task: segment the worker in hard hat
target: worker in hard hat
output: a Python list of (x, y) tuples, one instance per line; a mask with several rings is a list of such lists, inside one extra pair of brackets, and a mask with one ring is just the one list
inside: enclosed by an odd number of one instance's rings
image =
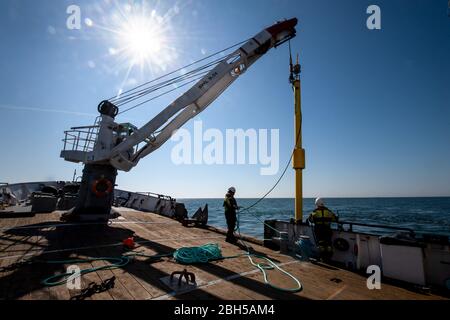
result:
[(236, 201), (234, 197), (236, 190), (234, 187), (230, 187), (227, 192), (224, 199), (223, 206), (225, 210), (225, 216), (227, 224), (228, 229), (226, 239), (226, 241), (232, 243), (236, 243), (237, 240), (234, 234), (237, 219), (236, 212), (239, 208)]
[(320, 254), (321, 258), (324, 260), (329, 260), (333, 254), (332, 243), (332, 235), (331, 222), (338, 222), (338, 216), (325, 206), (325, 201), (321, 198), (317, 198), (315, 201), (315, 209), (308, 218), (308, 221), (314, 224), (314, 233), (316, 241)]

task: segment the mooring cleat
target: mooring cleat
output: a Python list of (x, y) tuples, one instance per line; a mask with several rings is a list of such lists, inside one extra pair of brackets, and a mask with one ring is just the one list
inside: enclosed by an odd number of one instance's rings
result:
[(182, 278), (184, 277), (186, 280), (186, 284), (189, 284), (190, 281), (193, 285), (194, 284), (196, 283), (195, 278), (195, 274), (191, 272), (189, 272), (185, 269), (182, 271), (176, 271), (171, 273), (170, 278), (170, 282), (172, 282), (174, 276), (179, 274), (180, 276), (178, 280), (178, 284), (179, 288), (181, 286)]

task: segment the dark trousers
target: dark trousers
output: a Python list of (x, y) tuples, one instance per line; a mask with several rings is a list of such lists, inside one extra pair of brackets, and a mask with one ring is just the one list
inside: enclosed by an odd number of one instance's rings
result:
[(228, 229), (227, 234), (227, 240), (233, 240), (235, 239), (234, 232), (236, 225), (237, 218), (236, 217), (236, 213), (234, 212), (225, 212), (225, 215)]
[(332, 251), (332, 231), (330, 226), (322, 225), (315, 225), (314, 227), (314, 231), (316, 239), (316, 243), (318, 247), (322, 257), (326, 258), (330, 258), (333, 252)]

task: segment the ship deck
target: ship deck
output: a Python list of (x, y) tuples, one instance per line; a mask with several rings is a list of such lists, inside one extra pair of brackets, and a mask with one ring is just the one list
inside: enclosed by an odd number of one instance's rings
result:
[[(66, 272), (67, 264), (50, 264), (44, 263), (14, 264), (32, 258), (41, 261), (109, 257), (118, 257), (125, 253), (122, 240), (133, 235), (137, 246), (134, 251), (152, 255), (169, 253), (181, 247), (203, 245), (207, 243), (218, 243), (224, 256), (238, 255), (244, 252), (240, 247), (226, 242), (222, 232), (214, 228), (183, 227), (179, 222), (166, 217), (125, 208), (119, 208), (120, 216), (107, 227), (94, 224), (67, 224), (61, 227), (60, 212), (32, 215), (25, 211), (12, 213), (0, 212), (0, 299), (43, 300), (52, 299), (67, 300), (79, 294), (81, 290), (69, 290), (66, 285), (47, 287), (41, 284), (42, 280), (54, 274)], [(417, 292), (383, 282), (381, 290), (368, 290), (364, 276), (333, 266), (300, 261), (290, 256), (268, 249), (255, 241), (247, 243), (255, 253), (268, 257), (300, 280), (304, 289), (296, 293), (284, 292), (265, 285), (261, 271), (251, 265), (247, 257), (221, 260), (205, 264), (181, 265), (171, 258), (152, 259), (147, 257), (138, 257), (123, 267), (111, 270), (101, 270), (85, 274), (81, 278), (82, 288), (86, 288), (92, 282), (98, 284), (114, 276), (114, 287), (106, 291), (94, 294), (86, 299), (99, 300), (192, 299), (336, 299), (444, 299), (437, 295)], [(168, 285), (163, 282), (174, 271), (180, 271), (185, 268), (196, 275), (197, 287)], [(293, 280), (275, 269), (267, 271), (271, 283), (281, 287), (295, 287)], [(102, 260), (78, 264), (81, 269), (103, 266), (109, 262)], [(256, 258), (255, 262), (265, 262)]]

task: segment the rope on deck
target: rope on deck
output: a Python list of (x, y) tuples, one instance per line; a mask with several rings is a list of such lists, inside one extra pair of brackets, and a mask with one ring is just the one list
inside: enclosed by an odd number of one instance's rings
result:
[[(264, 256), (251, 253), (251, 249), (243, 239), (240, 230), (239, 223), (240, 217), (238, 213), (237, 222), (237, 226), (235, 231), (237, 231), (239, 235), (239, 239), (246, 248), (247, 253), (244, 255), (248, 257), (251, 264), (257, 268), (262, 272), (265, 284), (277, 290), (287, 292), (293, 292), (291, 293), (300, 292), (303, 288), (301, 283), (295, 276), (283, 269), (275, 263), (270, 259)], [(268, 276), (266, 270), (274, 270), (275, 268), (292, 279), (295, 283), (295, 287), (289, 288), (284, 288), (277, 286), (273, 284), (268, 280)], [(258, 258), (267, 261), (267, 263), (255, 263), (252, 257)], [(274, 229), (275, 230), (279, 232), (278, 230)]]
[[(70, 248), (61, 249), (55, 250), (49, 250), (40, 252), (37, 254), (33, 253), (29, 253), (21, 255), (3, 256), (0, 257), (0, 260), (13, 259), (13, 258), (36, 257), (46, 254), (58, 253), (72, 251), (77, 251), (93, 249), (102, 248), (108, 247), (123, 246), (123, 242), (117, 242), (119, 243), (101, 245)], [(142, 244), (152, 242), (178, 241), (193, 240), (220, 239), (224, 238), (221, 236), (216, 236), (214, 237), (208, 237), (176, 238), (161, 238), (148, 240), (138, 241), (134, 242), (137, 244)]]
[[(288, 292), (298, 292), (302, 290), (302, 285), (298, 279), (294, 276), (280, 267), (269, 258), (259, 255), (251, 253), (248, 246), (247, 253), (231, 256), (223, 257), (220, 248), (218, 244), (209, 243), (202, 246), (192, 247), (182, 247), (176, 250), (172, 253), (155, 255), (147, 255), (143, 253), (134, 252), (118, 257), (106, 257), (82, 259), (35, 261), (37, 262), (51, 264), (69, 264), (88, 263), (96, 261), (109, 261), (111, 264), (103, 266), (82, 269), (77, 276), (81, 276), (85, 274), (102, 270), (112, 270), (126, 266), (135, 256), (142, 256), (150, 258), (159, 258), (172, 256), (178, 263), (186, 264), (207, 263), (213, 261), (236, 258), (246, 256), (248, 257), (252, 265), (259, 269), (263, 274), (264, 283), (277, 290)], [(296, 284), (294, 288), (283, 288), (270, 283), (266, 270), (273, 270), (276, 269), (293, 279)], [(74, 273), (70, 272), (66, 272), (45, 278), (41, 283), (46, 286), (57, 286), (66, 283), (74, 277)], [(265, 260), (268, 263), (255, 263), (252, 257)]]

